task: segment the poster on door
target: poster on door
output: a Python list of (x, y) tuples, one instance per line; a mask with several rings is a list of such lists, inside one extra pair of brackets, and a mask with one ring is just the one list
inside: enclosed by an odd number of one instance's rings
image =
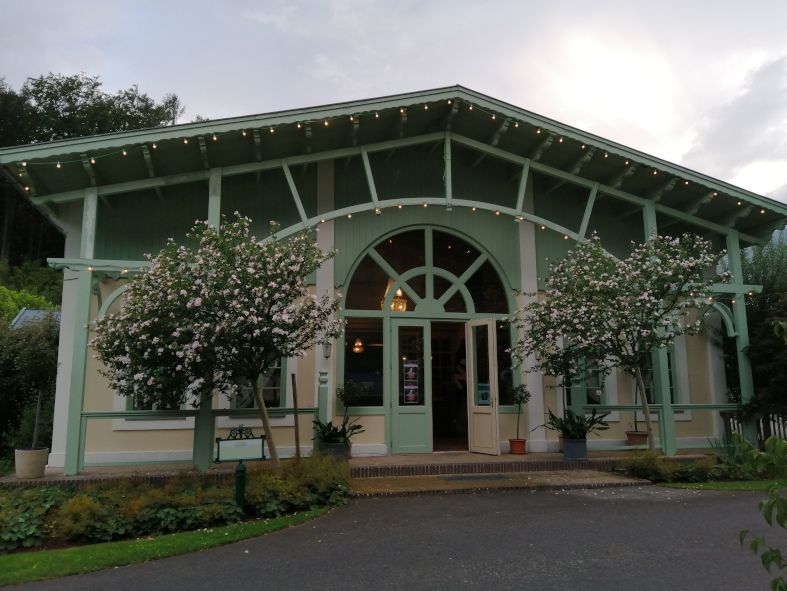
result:
[(406, 360), (403, 364), (403, 377), (402, 381), (403, 387), (403, 402), (406, 404), (418, 404), (420, 399), (419, 386), (419, 369), (417, 361)]

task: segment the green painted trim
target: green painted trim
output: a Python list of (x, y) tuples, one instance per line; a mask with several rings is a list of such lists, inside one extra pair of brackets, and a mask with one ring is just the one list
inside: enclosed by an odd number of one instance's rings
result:
[(208, 393), (201, 396), (200, 406), (197, 410), (194, 422), (192, 456), (192, 460), (193, 464), (198, 471), (203, 472), (207, 471), (213, 463), (215, 439), (215, 418), (212, 413), (212, 404), (213, 398), (212, 393)]
[[(283, 165), (292, 166), (361, 155), (362, 147), (351, 147), (325, 151), (320, 153), (273, 159), (260, 162), (252, 162), (225, 166), (220, 169), (222, 177), (234, 176), (269, 170), (280, 169)], [(189, 172), (97, 186), (98, 196), (106, 196), (208, 180), (210, 176), (210, 170), (198, 170)], [(440, 141), (444, 138), (444, 132), (435, 132), (417, 136), (395, 139), (366, 145), (363, 149), (369, 152), (382, 151)], [(84, 189), (36, 196), (30, 200), (36, 205), (51, 203), (62, 203), (81, 200), (84, 196)]]
[(742, 295), (750, 292), (757, 293), (761, 293), (763, 286), (738, 283), (732, 282), (734, 283), (716, 283), (711, 286), (711, 291), (716, 294), (727, 293), (737, 295)]
[(71, 377), (69, 386), (64, 467), (64, 475), (69, 476), (78, 474), (81, 461), (80, 453), (84, 445), (84, 437), (81, 431), (81, 415), (83, 407), (87, 354), (89, 316), (93, 276), (90, 271), (83, 270), (78, 272), (76, 294), (74, 305), (74, 338), (72, 348), (72, 354)]
[(318, 405), (317, 410), (318, 418), (324, 422), (330, 420), (328, 416), (328, 371), (320, 371), (318, 381)]
[(102, 304), (98, 312), (97, 316), (97, 320), (102, 319), (106, 314), (108, 310), (115, 301), (128, 289), (129, 285), (128, 283), (125, 283), (110, 294)]
[(138, 273), (152, 265), (149, 261), (130, 260), (92, 259), (52, 258), (47, 259), (48, 266), (58, 269), (70, 269), (74, 271), (85, 271), (117, 273), (125, 274), (124, 271), (130, 274)]
[(307, 223), (307, 216), (298, 191), (294, 181), (289, 167), (286, 160), (282, 160), (281, 165), (294, 202), (295, 204), (302, 222)]
[(450, 212), (452, 205), (453, 194), (452, 177), (452, 162), (450, 134), (447, 130), (445, 133), (444, 148), (444, 177), (445, 195), (446, 207)]
[(423, 300), (406, 281), (402, 281), (400, 274), (396, 272), (393, 268), (376, 250), (373, 245), (366, 249), (365, 254), (371, 257), (389, 277), (393, 280), (395, 285), (391, 288), (386, 296), (385, 301), (382, 307), (387, 312), (395, 293), (397, 284), (413, 301), (416, 306)]
[(361, 147), (361, 156), (369, 190), (372, 201), (376, 206), (379, 202), (378, 196), (368, 156), (368, 149)]
[(215, 228), (220, 227), (221, 215), (221, 203), (222, 185), (221, 168), (210, 168), (208, 196), (208, 223)]
[(96, 187), (92, 187), (84, 190), (80, 252), (80, 257), (86, 259), (92, 259), (94, 255), (97, 219), (98, 203), (98, 196)]
[(517, 194), (517, 199), (515, 208), (522, 216), (525, 212), (524, 209), (524, 202), (527, 186), (529, 182), (530, 159), (526, 159), (522, 166)]
[(584, 239), (586, 235), (587, 229), (595, 202), (599, 186), (596, 184), (591, 189), (585, 209), (578, 234), (581, 239)]
[(677, 436), (674, 412), (670, 396), (669, 353), (667, 348), (660, 348), (655, 352), (654, 359), (654, 387), (657, 391), (658, 399), (661, 403), (661, 408), (659, 424), (660, 438), (663, 453), (668, 456), (676, 455), (677, 447)]

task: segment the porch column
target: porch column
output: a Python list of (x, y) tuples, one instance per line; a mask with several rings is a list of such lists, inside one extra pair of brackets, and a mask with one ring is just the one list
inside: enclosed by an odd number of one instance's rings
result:
[[(72, 368), (69, 387), (64, 465), (64, 474), (68, 476), (78, 474), (81, 461), (80, 455), (83, 444), (80, 426), (84, 400), (85, 377), (89, 328), (90, 302), (93, 280), (91, 269), (82, 269), (76, 272), (76, 296), (73, 307), (74, 326), (72, 352)], [(96, 186), (85, 189), (83, 203), (80, 248), (80, 258), (86, 260), (94, 259), (98, 198)]]
[[(736, 294), (734, 301), (731, 305), (736, 334), (736, 345), (741, 403), (748, 403), (754, 396), (753, 378), (751, 364), (746, 349), (749, 345), (749, 338), (745, 299), (745, 294)], [(729, 263), (729, 269), (732, 276), (732, 282), (739, 285), (744, 283), (742, 272), (741, 253), (738, 231), (730, 230), (726, 237), (727, 254)], [(754, 421), (748, 420), (743, 425), (743, 433), (746, 440), (753, 445), (758, 445), (757, 427)]]
[[(336, 360), (340, 358), (339, 348), (344, 340), (340, 338), (331, 343), (331, 358), (325, 358), (322, 346), (317, 346), (314, 351), (315, 358), (314, 395), (314, 406), (318, 407), (318, 418), (322, 421), (332, 420), (334, 405), (334, 397), (330, 395), (335, 389)], [(326, 160), (317, 163), (317, 202), (319, 211), (332, 211), (334, 207), (334, 160)], [(315, 273), (315, 289), (318, 296), (326, 293), (332, 300), (335, 296), (335, 264), (334, 259), (328, 259)], [(321, 250), (326, 251), (333, 249), (335, 245), (334, 221), (327, 221), (318, 225), (317, 242)]]
[[(546, 431), (543, 426), (545, 418), (543, 375), (539, 373), (525, 373), (523, 377), (526, 385), (531, 394), (531, 399), (527, 406), (529, 435), (528, 450), (535, 452), (548, 452), (547, 445)], [(538, 288), (537, 268), (536, 235), (534, 223), (527, 221), (522, 221), (519, 225), (519, 245), (521, 288), (524, 293), (535, 293)], [(523, 179), (523, 211), (534, 213), (533, 183), (531, 178)], [(525, 370), (529, 369), (535, 365), (535, 358), (528, 358), (525, 362)], [(525, 298), (519, 297), (516, 304), (520, 307), (526, 303)]]
[[(661, 410), (658, 414), (660, 445), (663, 455), (672, 456), (677, 453), (677, 441), (674, 412), (672, 406), (670, 391), (670, 382), (668, 350), (664, 348), (652, 353), (654, 398), (661, 406)], [(646, 204), (643, 210), (643, 219), (645, 239), (649, 240), (652, 235), (657, 233), (657, 223), (655, 207), (653, 204)], [(649, 420), (650, 416), (644, 419)]]
[[(208, 395), (202, 395), (194, 424), (192, 461), (194, 466), (200, 471), (207, 471), (212, 463), (215, 432), (215, 418), (212, 413), (213, 397), (211, 393)], [(221, 198), (221, 168), (212, 168), (210, 171), (208, 191), (208, 223), (215, 228), (220, 228)]]

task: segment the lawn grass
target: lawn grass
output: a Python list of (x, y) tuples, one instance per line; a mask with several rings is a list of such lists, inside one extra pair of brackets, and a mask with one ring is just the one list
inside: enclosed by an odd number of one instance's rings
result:
[(258, 536), (300, 524), (325, 514), (330, 510), (326, 507), (278, 518), (256, 520), (225, 526), (138, 539), (96, 544), (70, 548), (0, 555), (0, 586), (90, 572), (107, 568), (158, 559), (193, 552)]
[(733, 491), (767, 491), (774, 486), (782, 487), (787, 487), (787, 480), (757, 480), (755, 481), (713, 481), (697, 483), (663, 483), (659, 484), (666, 487), (686, 489)]

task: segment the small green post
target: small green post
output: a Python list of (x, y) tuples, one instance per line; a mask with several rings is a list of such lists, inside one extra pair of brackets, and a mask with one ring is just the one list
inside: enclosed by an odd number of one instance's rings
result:
[(657, 349), (654, 355), (654, 383), (657, 399), (661, 406), (659, 414), (660, 442), (663, 455), (668, 456), (674, 456), (677, 452), (677, 439), (674, 412), (671, 399), (669, 367), (669, 354), (666, 347)]
[(245, 496), (247, 469), (242, 460), (239, 461), (235, 469), (235, 502), (240, 509), (245, 511)]

